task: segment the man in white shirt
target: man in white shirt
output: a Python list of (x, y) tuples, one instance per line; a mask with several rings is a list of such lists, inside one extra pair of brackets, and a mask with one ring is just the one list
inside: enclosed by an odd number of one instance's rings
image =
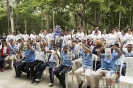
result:
[(8, 32), (8, 33), (7, 37), (6, 42), (9, 42), (12, 38), (13, 40), (13, 36), (11, 32)]
[(98, 26), (96, 26), (94, 31), (92, 32), (92, 36), (95, 35), (95, 32), (98, 33), (98, 36), (101, 36), (101, 31), (100, 31)]
[(115, 27), (115, 34), (118, 36), (122, 35), (121, 34), (120, 30), (119, 32), (119, 27)]
[(25, 30), (24, 33), (22, 36), (22, 38), (25, 40), (23, 41), (27, 41), (29, 37), (29, 36)]
[(16, 40), (22, 39), (22, 34), (18, 31), (17, 30)]
[(30, 38), (31, 40), (36, 39), (36, 35), (35, 37), (34, 32), (33, 29), (30, 35)]
[(81, 41), (84, 36), (84, 34), (82, 30), (82, 28), (79, 28), (77, 35), (76, 33), (76, 38), (80, 39), (78, 40)]
[[(50, 79), (50, 81), (49, 86), (53, 86), (54, 80), (53, 68), (58, 64), (58, 61), (59, 57), (57, 57), (61, 55), (60, 54), (58, 50), (58, 46), (56, 45), (54, 45), (54, 50), (46, 51), (44, 47), (42, 46), (44, 50), (45, 53), (51, 53), (51, 55), (48, 61), (49, 62), (46, 62), (40, 66), (37, 76), (35, 80), (36, 81), (40, 81), (41, 79), (42, 74), (46, 67), (49, 67)], [(58, 55), (57, 56), (57, 54), (58, 54)]]

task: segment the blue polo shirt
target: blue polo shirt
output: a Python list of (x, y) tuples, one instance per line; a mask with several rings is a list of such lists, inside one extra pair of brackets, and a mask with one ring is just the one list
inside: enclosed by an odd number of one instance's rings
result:
[(86, 54), (82, 52), (80, 54), (82, 58), (82, 67), (85, 68), (91, 68), (92, 70), (92, 54), (86, 53), (88, 54)]
[(25, 62), (27, 63), (36, 61), (35, 60), (35, 48), (33, 53), (30, 49), (27, 49), (26, 51)]
[[(17, 47), (16, 46), (11, 46), (11, 49), (10, 49), (10, 55), (13, 55), (14, 54), (14, 52), (17, 52)], [(14, 50), (12, 51), (12, 50)], [(13, 52), (13, 51), (15, 51)]]
[(65, 52), (61, 53), (62, 65), (65, 66), (69, 66), (70, 67), (72, 65), (71, 60), (71, 58), (69, 58), (68, 53), (63, 53)]
[(115, 63), (118, 58), (118, 53), (115, 51), (113, 51), (112, 54), (112, 59), (111, 60), (107, 60), (105, 56), (105, 53), (101, 54), (101, 59), (102, 57), (101, 61), (102, 65), (101, 63), (101, 69), (109, 69), (110, 71), (114, 71)]

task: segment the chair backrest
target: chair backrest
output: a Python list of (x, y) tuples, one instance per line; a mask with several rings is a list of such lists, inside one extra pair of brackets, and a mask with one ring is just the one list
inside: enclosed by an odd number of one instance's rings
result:
[[(93, 60), (95, 60), (95, 66), (94, 71), (96, 71), (96, 66), (98, 58), (97, 60), (97, 58), (98, 56), (94, 54), (92, 54), (92, 66), (93, 66)], [(93, 67), (92, 67), (92, 68), (93, 68)]]
[(124, 59), (126, 62), (126, 68), (127, 66), (126, 71), (125, 77), (126, 76), (133, 76), (133, 57), (125, 57)]

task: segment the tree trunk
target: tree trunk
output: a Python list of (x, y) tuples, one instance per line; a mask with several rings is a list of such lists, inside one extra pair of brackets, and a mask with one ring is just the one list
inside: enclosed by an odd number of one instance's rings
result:
[(8, 32), (10, 29), (10, 19), (9, 6), (9, 0), (7, 0), (7, 4), (6, 2), (7, 6), (7, 12), (8, 18), (7, 16), (8, 24)]
[[(119, 13), (119, 30), (121, 26), (121, 10)], [(122, 2), (121, 0), (120, 3), (120, 7), (122, 3)]]
[(41, 29), (45, 28), (43, 27), (44, 25), (44, 21), (43, 23), (44, 19), (44, 10), (42, 10), (42, 14), (41, 23)]
[(11, 0), (9, 0), (9, 4), (10, 12), (10, 16), (11, 26), (11, 30), (13, 34), (14, 31), (14, 22), (13, 9), (13, 1)]
[(27, 31), (27, 22), (25, 18), (24, 21), (25, 31)]

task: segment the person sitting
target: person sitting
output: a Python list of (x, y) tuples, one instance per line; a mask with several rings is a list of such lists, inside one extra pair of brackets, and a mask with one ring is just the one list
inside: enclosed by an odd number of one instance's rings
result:
[(16, 61), (16, 57), (18, 50), (16, 46), (15, 45), (15, 41), (13, 40), (11, 40), (10, 50), (10, 54), (5, 58), (5, 62), (10, 64), (9, 65), (9, 66), (5, 68), (7, 69), (11, 69), (12, 68), (11, 64), (12, 66), (12, 61)]
[(30, 75), (29, 69), (31, 65), (35, 60), (35, 50), (32, 46), (32, 42), (27, 42), (27, 49), (25, 54), (25, 58), (24, 62), (21, 63), (18, 68), (18, 78), (21, 74), (21, 71), (23, 71), (27, 73), (27, 76), (29, 79)]
[(75, 71), (75, 76), (76, 74), (77, 81), (79, 85), (78, 84), (78, 88), (82, 88), (83, 81), (81, 79), (80, 75), (84, 72), (85, 72), (85, 76), (87, 80), (87, 88), (90, 88), (90, 77), (92, 70), (92, 51), (87, 47), (82, 44), (81, 45), (83, 48), (83, 52), (80, 53), (80, 54), (82, 57), (82, 67), (81, 67)]
[[(44, 51), (44, 44), (38, 42), (38, 44), (36, 44), (36, 54), (35, 61), (31, 64), (30, 69), (31, 76), (33, 79), (32, 78), (32, 83), (34, 83), (37, 73), (38, 72), (41, 65), (45, 62), (46, 56), (45, 52)], [(40, 46), (38, 46), (39, 43)]]
[(50, 50), (46, 51), (43, 45), (42, 47), (45, 53), (51, 53), (51, 55), (48, 61), (42, 64), (39, 69), (38, 73), (35, 79), (35, 81), (41, 81), (41, 78), (42, 74), (46, 67), (49, 67), (50, 79), (50, 81), (49, 86), (53, 86), (54, 82), (54, 78), (53, 69), (58, 63), (58, 61), (60, 54), (58, 50), (58, 46), (56, 45), (53, 46), (54, 50)]
[(70, 70), (72, 67), (71, 68), (72, 62), (73, 57), (70, 57), (69, 54), (70, 50), (69, 52), (69, 48), (66, 44), (63, 49), (63, 53), (62, 51), (61, 56), (60, 58), (58, 54), (57, 54), (61, 62), (60, 63), (61, 65), (52, 72), (56, 75), (55, 76), (59, 79), (59, 81), (63, 88), (66, 88), (65, 79), (65, 75), (69, 70), (70, 72)]
[[(99, 78), (97, 77), (102, 77), (104, 75), (106, 79), (106, 85), (107, 87), (111, 87), (110, 80), (110, 78), (111, 80), (114, 75), (113, 73), (114, 73), (115, 63), (118, 58), (122, 55), (122, 53), (117, 47), (113, 46), (111, 46), (111, 57), (113, 58), (107, 59), (107, 56), (106, 58), (105, 53), (101, 53), (101, 51), (105, 48), (103, 47), (102, 46), (98, 52), (98, 56), (101, 57), (101, 68), (100, 68), (96, 71), (94, 75), (95, 77), (95, 88), (98, 88), (99, 84)], [(111, 71), (112, 73), (113, 71), (112, 75), (111, 77)]]
[(3, 43), (2, 45), (2, 49), (0, 49), (0, 70), (3, 72), (5, 68), (3, 67), (5, 67), (4, 64), (5, 61), (4, 61), (7, 56), (8, 56), (10, 52), (10, 49), (11, 48), (7, 47), (7, 43)]
[[(133, 57), (133, 53), (132, 48), (133, 47), (132, 44), (128, 44), (127, 47), (127, 51), (122, 50), (122, 54), (123, 53), (125, 57)], [(124, 61), (122, 68), (121, 74), (124, 76), (125, 76), (126, 64)]]

